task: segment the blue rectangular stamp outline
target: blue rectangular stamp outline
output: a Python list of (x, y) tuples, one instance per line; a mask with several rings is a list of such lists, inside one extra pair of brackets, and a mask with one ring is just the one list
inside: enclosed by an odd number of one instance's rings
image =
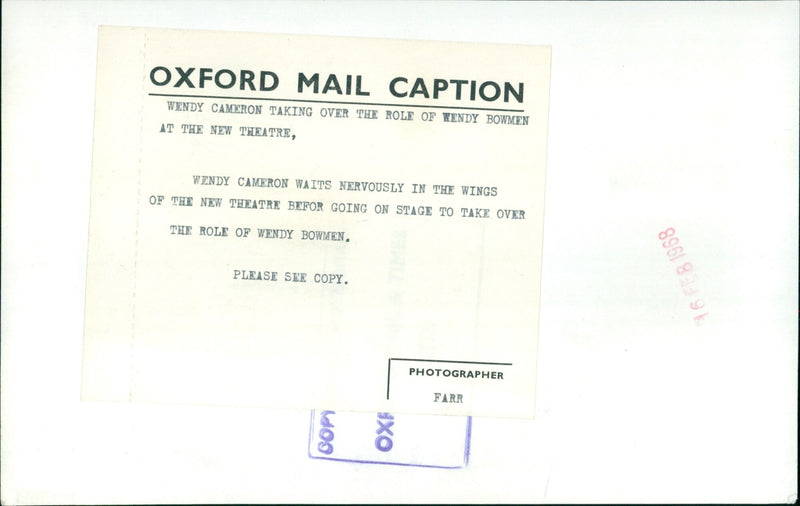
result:
[(468, 466), (470, 453), (471, 434), (472, 416), (467, 416), (466, 432), (465, 439), (463, 465), (455, 466), (445, 466), (426, 464), (417, 464), (381, 461), (376, 461), (356, 459), (349, 459), (333, 457), (316, 456), (311, 454), (311, 447), (315, 422), (316, 410), (311, 410), (307, 451), (309, 458), (313, 459), (370, 464), (394, 465), (398, 466), (445, 469), (461, 469)]

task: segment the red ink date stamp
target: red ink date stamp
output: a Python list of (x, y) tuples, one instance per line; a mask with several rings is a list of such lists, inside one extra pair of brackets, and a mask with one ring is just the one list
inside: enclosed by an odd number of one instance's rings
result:
[[(688, 304), (690, 308), (693, 312), (698, 312), (705, 308), (705, 303), (703, 299), (699, 298), (700, 291), (696, 282), (698, 278), (694, 271), (694, 267), (690, 262), (686, 261), (686, 253), (683, 246), (679, 246), (679, 240), (676, 234), (675, 229), (670, 227), (658, 234), (658, 239), (662, 241), (662, 245), (670, 262), (675, 262), (678, 279), (684, 295), (694, 300)], [(696, 314), (693, 318), (697, 326), (701, 325), (710, 313), (707, 311), (701, 314)]]

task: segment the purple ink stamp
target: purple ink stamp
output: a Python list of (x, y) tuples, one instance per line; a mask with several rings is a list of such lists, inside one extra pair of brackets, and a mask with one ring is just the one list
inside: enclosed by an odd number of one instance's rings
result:
[(308, 449), (309, 458), (372, 464), (383, 464), (451, 469), (467, 467), (469, 456), (471, 432), (471, 417), (335, 411), (329, 410), (318, 411), (311, 411)]

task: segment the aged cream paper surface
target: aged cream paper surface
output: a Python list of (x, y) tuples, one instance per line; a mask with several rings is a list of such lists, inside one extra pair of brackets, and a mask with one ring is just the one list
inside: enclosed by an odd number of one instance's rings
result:
[(99, 39), (83, 376), (83, 399), (354, 410), (516, 417), (533, 417), (542, 246), (550, 49), (541, 47), (103, 27)]
[[(2, 245), (0, 369), (0, 502), (4, 504), (254, 503), (274, 502), (731, 503), (794, 503), (797, 496), (797, 383), (798, 175), (798, 64), (800, 57), (798, 2), (616, 2), (404, 3), (260, 2), (202, 2), (2, 2)], [(342, 104), (231, 100), (227, 104), (312, 105), (315, 116), (283, 118), (210, 112), (215, 100), (203, 99), (203, 111), (171, 111), (148, 93), (396, 103), (404, 107), (358, 107), (382, 112), (368, 129), (384, 128), (382, 164), (366, 164), (361, 146), (338, 130), (352, 123), (322, 123), (346, 152), (349, 172), (370, 172), (415, 155), (407, 146), (388, 148), (399, 132), (429, 126), (412, 120), (389, 129), (385, 109), (423, 110), (409, 105), (505, 106), (454, 99), (455, 84), (434, 101), (433, 79), (522, 82), (523, 57), (507, 75), (428, 74), (411, 65), (388, 74), (410, 80), (396, 91), (409, 93), (416, 77), (424, 77), (430, 96), (392, 97), (385, 82), (363, 66), (370, 61), (365, 40), (350, 65), (298, 63), (279, 69), (263, 38), (228, 34), (217, 47), (228, 58), (220, 65), (203, 44), (187, 58), (151, 59), (154, 38), (140, 36), (128, 51), (102, 34), (101, 155), (94, 186), (85, 398), (112, 398), (123, 402), (81, 401), (98, 27), (109, 24), (263, 32), (552, 45), (540, 314), (538, 328), (535, 419), (473, 417), (468, 466), (450, 470), (324, 460), (374, 453), (382, 419), (375, 412), (385, 397), (386, 369), (369, 379), (356, 360), (333, 367), (357, 346), (340, 347), (326, 378), (310, 369), (301, 380), (327, 385), (353, 373), (382, 385), (368, 412), (346, 412), (337, 405), (317, 405), (313, 420), (309, 410), (186, 404), (209, 393), (206, 385), (225, 382), (226, 395), (267, 394), (301, 384), (286, 360), (291, 378), (253, 386), (230, 375), (255, 376), (243, 358), (234, 370), (225, 363), (246, 334), (274, 347), (287, 345), (274, 323), (295, 307), (278, 301), (281, 311), (269, 311), (261, 297), (280, 286), (235, 280), (248, 297), (214, 292), (243, 262), (235, 241), (236, 227), (295, 229), (292, 240), (258, 239), (274, 251), (302, 252), (301, 230), (342, 230), (351, 242), (318, 241), (309, 260), (264, 257), (262, 271), (344, 274), (358, 296), (375, 268), (355, 263), (378, 243), (364, 237), (360, 219), (411, 229), (445, 223), (421, 216), (376, 216), (374, 209), (388, 194), (341, 191), (337, 183), (356, 179), (348, 174), (323, 175), (333, 188), (304, 196), (295, 190), (237, 186), (238, 177), (311, 178), (299, 163), (327, 138), (308, 136), (310, 126), (322, 121), (321, 107), (357, 108)], [(420, 462), (412, 446), (424, 447), (425, 463), (456, 467), (466, 431), (462, 417), (394, 413), (394, 447), (383, 458)], [(295, 135), (292, 164), (276, 167), (274, 151), (290, 145), (260, 143), (258, 165), (240, 165), (233, 126), (289, 127)], [(231, 125), (232, 133), (224, 142), (209, 134), (168, 134), (176, 162), (154, 164), (153, 145), (139, 152), (139, 136), (159, 134), (161, 124)], [(210, 260), (182, 278), (193, 283), (182, 297), (210, 302), (197, 308), (172, 294), (186, 259), (176, 256), (187, 240), (221, 250), (224, 266)], [(214, 76), (219, 68), (274, 71), (281, 81), (274, 91), (215, 89)], [(367, 181), (490, 186), (512, 155), (497, 149), (505, 162), (486, 164), (479, 179), (433, 178), (432, 171), (421, 181), (377, 175)], [(275, 215), (256, 210), (201, 207), (198, 198), (239, 198), (281, 200)], [(379, 363), (391, 357), (513, 362), (523, 355), (487, 357), (462, 345), (439, 355), (379, 354)], [(362, 76), (363, 97), (352, 94), (321, 91), (330, 74)], [(148, 264), (157, 254), (132, 256), (137, 218), (139, 248), (159, 244), (165, 267), (157, 290)], [(256, 332), (229, 314), (244, 303), (267, 308)], [(208, 161), (210, 176), (231, 176), (229, 186), (194, 186), (192, 165)], [(140, 298), (164, 297), (161, 336), (144, 334), (153, 319)], [(325, 202), (325, 210), (292, 223), (286, 200)], [(319, 268), (321, 246), (354, 259), (347, 269)], [(391, 402), (416, 378), (392, 360)], [(369, 202), (371, 212), (354, 216), (330, 212), (332, 202)], [(296, 92), (298, 72), (321, 74), (318, 92)], [(511, 98), (508, 115), (527, 116), (534, 87), (525, 79), (524, 107)], [(463, 195), (444, 198), (426, 187), (432, 206), (462, 207)], [(171, 69), (171, 84), (149, 85), (149, 72), (158, 65)], [(199, 226), (230, 226), (234, 237), (199, 236)], [(432, 43), (415, 64), (433, 59), (441, 69), (448, 61)], [(257, 40), (246, 52), (265, 55), (236, 65), (242, 39)], [(325, 416), (335, 427), (334, 452), (324, 445)], [(406, 345), (434, 342), (432, 333), (404, 335)], [(192, 236), (172, 237), (168, 225), (193, 225)], [(179, 402), (137, 402), (182, 390)], [(435, 256), (446, 242), (431, 235), (427, 252)], [(193, 206), (173, 206), (171, 196), (194, 196)], [(179, 65), (196, 87), (176, 86)], [(152, 182), (180, 170), (173, 188)], [(156, 345), (161, 346), (162, 376), (154, 378)], [(342, 170), (330, 155), (316, 171)], [(462, 162), (460, 150), (478, 148), (463, 142), (447, 153)], [(216, 70), (201, 89), (200, 68)], [(399, 314), (394, 325), (423, 325)], [(261, 364), (256, 348), (238, 354)], [(376, 337), (375, 323), (353, 327)], [(478, 125), (448, 123), (456, 133)], [(196, 372), (207, 353), (206, 378)], [(149, 205), (151, 195), (164, 197), (160, 207)], [(441, 320), (436, 332), (460, 323)], [(333, 43), (318, 43), (309, 59)], [(164, 220), (153, 230), (146, 215)]]

